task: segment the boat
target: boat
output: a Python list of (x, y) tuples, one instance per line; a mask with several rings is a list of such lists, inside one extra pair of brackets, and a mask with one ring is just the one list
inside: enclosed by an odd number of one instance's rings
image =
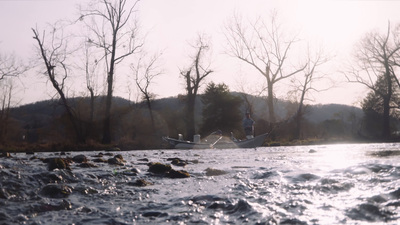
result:
[(250, 139), (239, 140), (220, 136), (215, 140), (207, 140), (195, 142), (187, 141), (181, 139), (177, 139), (168, 137), (163, 137), (163, 140), (167, 142), (171, 148), (180, 149), (221, 149), (244, 148), (255, 148), (260, 146), (264, 143), (265, 139), (268, 135), (268, 133), (265, 133)]

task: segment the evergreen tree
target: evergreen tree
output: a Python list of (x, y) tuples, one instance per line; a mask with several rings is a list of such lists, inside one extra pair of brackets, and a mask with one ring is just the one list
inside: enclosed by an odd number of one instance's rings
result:
[(224, 84), (219, 84), (217, 85), (212, 82), (207, 85), (205, 93), (201, 98), (203, 105), (202, 115), (203, 119), (202, 124), (200, 131), (201, 135), (207, 135), (212, 132), (217, 130), (221, 130), (227, 132), (241, 131), (242, 115), (240, 108), (242, 101), (239, 96), (233, 96), (230, 92), (228, 87)]
[[(362, 108), (365, 114), (363, 120), (363, 127), (367, 134), (374, 136), (379, 136), (379, 132), (380, 134), (384, 128), (383, 122), (386, 116), (386, 120), (389, 121), (393, 118), (399, 117), (399, 108), (398, 104), (400, 101), (399, 91), (399, 87), (395, 86), (389, 86), (385, 76), (380, 76), (375, 83), (375, 90), (368, 93), (367, 97), (363, 100), (362, 104)], [(395, 82), (393, 77), (391, 77), (391, 83)]]

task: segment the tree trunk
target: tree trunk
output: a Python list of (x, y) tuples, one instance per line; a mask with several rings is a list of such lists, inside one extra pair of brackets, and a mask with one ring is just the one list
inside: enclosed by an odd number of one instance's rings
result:
[(93, 125), (94, 117), (94, 108), (95, 98), (93, 89), (89, 89), (90, 93), (90, 120), (89, 122), (91, 127)]
[(146, 101), (150, 116), (151, 120), (152, 126), (153, 131), (155, 131), (155, 123), (153, 114), (152, 109), (151, 103), (150, 96), (146, 94), (145, 99), (146, 97)]
[(268, 84), (268, 91), (267, 102), (269, 117), (269, 122), (271, 123), (275, 123), (276, 121), (274, 110), (274, 104), (273, 89), (273, 85), (270, 81)]
[(300, 103), (300, 105), (295, 117), (296, 125), (296, 127), (294, 137), (296, 139), (300, 139), (301, 137), (301, 132), (302, 126), (301, 128), (302, 118), (302, 103)]
[(307, 90), (307, 86), (309, 82), (309, 80), (307, 80), (311, 77), (307, 76), (306, 77), (302, 91), (299, 103), (299, 105), (296, 116), (296, 127), (295, 134), (294, 138), (296, 139), (300, 139), (301, 137), (301, 125), (303, 117), (303, 104), (305, 96)]
[(111, 135), (111, 110), (113, 94), (113, 87), (115, 60), (117, 44), (117, 31), (114, 31), (113, 36), (112, 47), (110, 63), (107, 80), (108, 86), (107, 91), (106, 102), (105, 115), (103, 129), (103, 138), (102, 143), (105, 144), (110, 144), (112, 140)]
[(189, 94), (187, 97), (187, 121), (186, 130), (187, 140), (189, 140), (193, 141), (193, 137), (195, 134), (195, 114), (194, 110), (195, 106), (195, 100), (196, 96), (192, 94)]
[(390, 138), (390, 98), (386, 96), (383, 99), (383, 121), (382, 134), (382, 138), (387, 139), (385, 138)]
[(102, 142), (103, 144), (107, 144), (111, 143), (111, 114), (112, 94), (112, 86), (113, 80), (111, 75), (109, 75), (108, 80), (108, 90), (106, 98), (106, 100), (105, 115), (103, 127), (103, 137)]

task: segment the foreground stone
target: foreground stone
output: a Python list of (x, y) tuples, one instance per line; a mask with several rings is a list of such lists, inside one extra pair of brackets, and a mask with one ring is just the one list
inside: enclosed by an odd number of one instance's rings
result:
[(122, 156), (123, 155), (116, 155), (112, 158), (109, 158), (108, 161), (109, 164), (123, 166), (125, 161)]
[(148, 163), (149, 169), (148, 171), (156, 174), (160, 174), (170, 178), (186, 178), (190, 177), (190, 174), (186, 171), (182, 170), (178, 171), (173, 169), (172, 168), (170, 165), (163, 164), (158, 162), (156, 163)]
[(169, 165), (168, 165), (157, 162), (158, 163), (150, 163), (148, 164), (149, 168), (149, 170), (147, 171), (157, 174), (163, 174), (168, 172), (173, 168)]
[(48, 184), (41, 189), (40, 194), (47, 197), (54, 198), (65, 198), (69, 196), (72, 192), (72, 187), (62, 184)]
[(223, 171), (225, 170), (221, 170), (210, 168), (208, 168), (204, 171), (206, 171), (206, 176), (215, 176), (224, 175), (228, 173), (229, 172)]
[(47, 163), (48, 167), (48, 170), (51, 171), (55, 169), (66, 169), (71, 170), (69, 166), (69, 162), (66, 160), (62, 158), (47, 158), (49, 159), (45, 159), (44, 162)]
[(84, 155), (77, 155), (73, 157), (72, 160), (76, 163), (84, 163), (88, 162), (88, 160), (86, 156)]

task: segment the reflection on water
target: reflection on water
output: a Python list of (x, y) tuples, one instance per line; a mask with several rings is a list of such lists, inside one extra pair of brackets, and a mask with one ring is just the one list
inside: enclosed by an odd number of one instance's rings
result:
[[(125, 161), (124, 166), (98, 162), (99, 152), (74, 152), (62, 157), (72, 157), (83, 153), (95, 167), (86, 167), (79, 163), (71, 163), (70, 170), (60, 169), (50, 171), (40, 158), (59, 157), (53, 153), (39, 153), (34, 156), (23, 154), (16, 154), (11, 158), (0, 158), (0, 224), (148, 224), (242, 224), (396, 224), (400, 223), (400, 165), (399, 144), (340, 144), (330, 145), (222, 150), (170, 150), (132, 151), (113, 153), (122, 155)], [(165, 164), (171, 164), (173, 169), (187, 171), (191, 177), (176, 179), (148, 172), (149, 162), (159, 162)], [(172, 164), (174, 158), (186, 162), (182, 164)], [(113, 155), (108, 152), (109, 157), (104, 154), (104, 160)]]

